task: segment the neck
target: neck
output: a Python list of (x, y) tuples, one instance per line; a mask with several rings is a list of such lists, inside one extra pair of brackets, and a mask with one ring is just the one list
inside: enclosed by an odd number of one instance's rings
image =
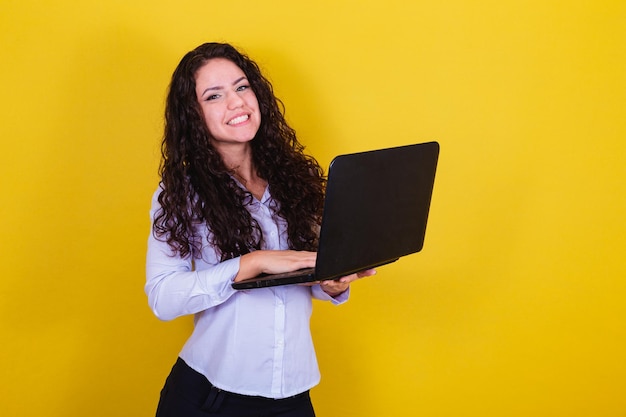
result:
[(253, 171), (253, 165), (250, 147), (243, 144), (237, 144), (245, 146), (222, 146), (217, 149), (222, 158), (224, 164), (229, 171), (239, 178), (250, 178)]
[(244, 184), (244, 185), (255, 180), (258, 177), (253, 163), (251, 158), (244, 158), (242, 159), (225, 161), (226, 166), (229, 172)]
[(236, 178), (244, 185), (254, 181), (257, 177), (256, 173), (253, 169), (249, 168), (244, 168), (240, 166), (229, 168), (229, 172)]
[(249, 163), (244, 166), (240, 166), (230, 169), (231, 174), (257, 199), (261, 200), (267, 185), (266, 181), (259, 177), (252, 163)]
[(226, 167), (235, 178), (258, 199), (261, 198), (267, 185), (266, 181), (260, 178), (258, 175), (253, 162), (250, 146), (247, 143), (240, 146), (228, 146), (217, 149), (221, 155)]

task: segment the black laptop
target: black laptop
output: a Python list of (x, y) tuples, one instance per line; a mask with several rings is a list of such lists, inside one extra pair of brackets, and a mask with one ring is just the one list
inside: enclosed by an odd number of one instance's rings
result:
[(266, 274), (232, 284), (234, 289), (251, 289), (335, 279), (357, 272), (381, 266), (395, 261), (404, 256), (421, 251), (423, 247), (440, 146), (436, 141), (337, 156), (331, 163), (329, 169), (316, 263), (315, 267), (281, 274)]

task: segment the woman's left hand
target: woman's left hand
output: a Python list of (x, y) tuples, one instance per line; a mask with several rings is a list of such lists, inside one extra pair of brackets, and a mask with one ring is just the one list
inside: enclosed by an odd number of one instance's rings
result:
[(326, 280), (319, 283), (322, 290), (332, 297), (335, 297), (347, 290), (352, 282), (358, 279), (374, 275), (376, 274), (376, 269), (369, 269), (363, 271), (352, 274), (341, 278), (337, 280)]

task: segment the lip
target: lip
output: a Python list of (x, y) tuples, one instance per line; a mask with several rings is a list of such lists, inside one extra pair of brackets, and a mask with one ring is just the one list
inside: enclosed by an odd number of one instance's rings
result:
[[(251, 117), (251, 113), (240, 113), (229, 119), (226, 123), (229, 126), (238, 126), (244, 124), (249, 121)], [(237, 120), (240, 119), (242, 120)]]

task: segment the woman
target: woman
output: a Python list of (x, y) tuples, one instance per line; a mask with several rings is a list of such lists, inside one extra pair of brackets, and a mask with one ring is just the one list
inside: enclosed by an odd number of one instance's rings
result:
[(347, 301), (349, 285), (354, 279), (374, 274), (373, 270), (309, 286), (289, 286), (243, 291), (235, 291), (230, 284), (264, 273), (279, 273), (315, 266), (317, 234), (323, 204), (324, 180), (319, 164), (305, 153), (294, 132), (286, 123), (280, 102), (255, 63), (228, 44), (207, 43), (186, 54), (173, 74), (166, 103), (164, 140), (162, 144), (161, 183), (154, 195), (151, 212), (153, 229), (148, 241), (146, 290), (151, 308), (160, 319), (168, 320), (193, 313), (195, 326), (168, 378), (161, 394), (157, 416), (314, 416), (308, 390), (319, 382), (319, 373), (309, 327), (313, 297), (337, 304)]

